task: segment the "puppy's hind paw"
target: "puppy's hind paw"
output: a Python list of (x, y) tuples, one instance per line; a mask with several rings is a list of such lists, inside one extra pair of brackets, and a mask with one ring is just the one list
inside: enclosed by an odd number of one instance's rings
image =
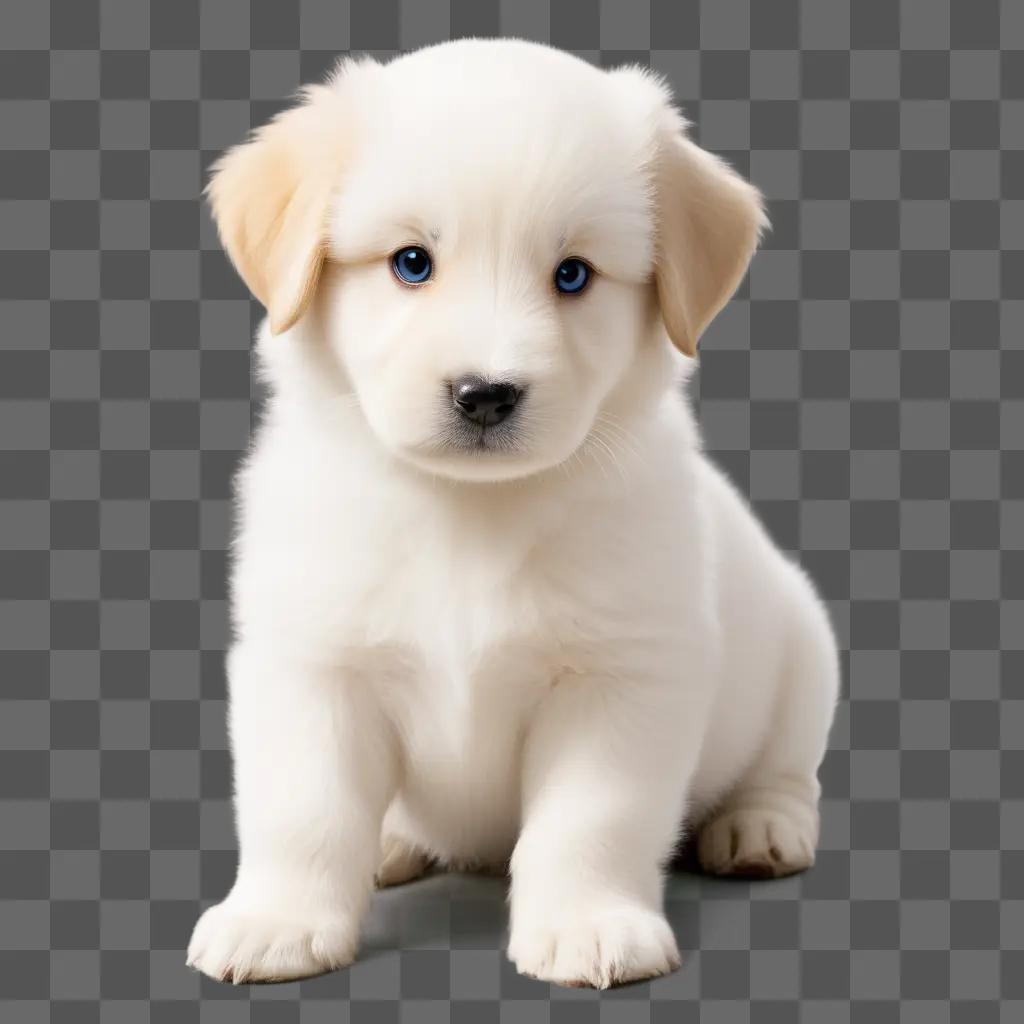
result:
[(703, 826), (699, 834), (697, 851), (702, 868), (709, 873), (750, 878), (774, 878), (793, 874), (809, 868), (814, 862), (817, 837), (817, 814), (809, 810), (799, 815), (778, 809), (747, 807), (723, 812)]
[(403, 839), (389, 835), (383, 838), (381, 858), (375, 877), (377, 887), (382, 888), (404, 884), (422, 876), (431, 864), (428, 855)]

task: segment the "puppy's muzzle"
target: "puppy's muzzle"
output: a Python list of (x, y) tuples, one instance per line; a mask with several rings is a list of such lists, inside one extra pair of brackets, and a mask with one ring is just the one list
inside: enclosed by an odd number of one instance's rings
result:
[(465, 375), (452, 382), (451, 391), (453, 406), (462, 418), (481, 427), (490, 427), (503, 421), (512, 413), (524, 390), (506, 382), (494, 382), (475, 375)]

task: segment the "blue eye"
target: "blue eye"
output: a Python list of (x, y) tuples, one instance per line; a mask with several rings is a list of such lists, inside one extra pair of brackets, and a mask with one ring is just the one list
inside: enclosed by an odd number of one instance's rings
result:
[(560, 263), (556, 269), (554, 277), (556, 289), (563, 294), (577, 294), (584, 290), (591, 278), (591, 268), (582, 260), (578, 258), (568, 258)]
[(432, 263), (430, 255), (424, 248), (417, 246), (411, 246), (396, 251), (392, 256), (391, 261), (393, 270), (397, 277), (405, 283), (413, 285), (422, 284), (430, 278), (432, 271)]

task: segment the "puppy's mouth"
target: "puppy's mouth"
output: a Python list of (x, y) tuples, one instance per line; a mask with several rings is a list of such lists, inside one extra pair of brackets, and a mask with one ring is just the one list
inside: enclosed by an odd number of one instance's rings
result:
[(435, 449), (442, 453), (518, 453), (524, 450), (522, 433), (515, 421), (519, 419), (520, 414), (516, 412), (508, 419), (493, 425), (486, 424), (480, 425), (450, 418), (440, 435)]

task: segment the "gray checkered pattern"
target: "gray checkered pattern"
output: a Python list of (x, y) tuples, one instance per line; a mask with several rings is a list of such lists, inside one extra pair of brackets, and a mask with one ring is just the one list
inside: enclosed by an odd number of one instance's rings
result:
[[(0, 1015), (5, 1024), (122, 1022), (540, 1022), (990, 1024), (1024, 1020), (1024, 154), (1024, 3), (1014, 0), (320, 0), (1, 0), (0, 5), (0, 475)], [(350, 970), (299, 984), (231, 989), (185, 970), (182, 951), (201, 905), (224, 894), (234, 873), (222, 664), (229, 479), (250, 427), (250, 331), (260, 315), (221, 254), (199, 195), (208, 163), (348, 49), (382, 55), (465, 34), (525, 36), (549, 41), (605, 65), (637, 60), (667, 73), (706, 147), (724, 154), (769, 196), (774, 229), (741, 291), (704, 340), (699, 392), (708, 445), (826, 592), (845, 647), (847, 690), (825, 767), (824, 835), (818, 866), (800, 879), (744, 885), (675, 874), (668, 909), (689, 958), (672, 977), (604, 994), (558, 989), (517, 977), (503, 958), (503, 886), (492, 879), (441, 876), (376, 898), (362, 959)]]

